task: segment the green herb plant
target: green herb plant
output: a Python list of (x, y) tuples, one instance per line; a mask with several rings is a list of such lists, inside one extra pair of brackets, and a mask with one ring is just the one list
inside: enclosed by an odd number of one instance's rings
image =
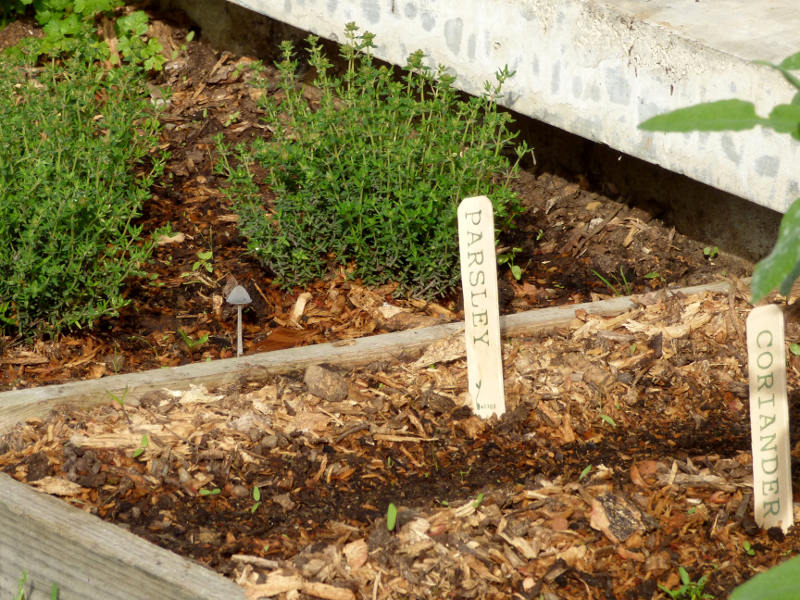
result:
[(163, 170), (163, 160), (150, 152), (156, 146), (159, 123), (148, 102), (142, 71), (131, 68), (99, 69), (76, 57), (66, 57), (37, 69), (23, 68), (19, 62), (0, 60), (0, 190), (0, 274), (0, 333), (27, 336), (89, 326), (101, 316), (114, 316), (129, 302), (122, 293), (123, 284), (130, 276), (143, 275), (142, 265), (151, 253), (152, 243), (141, 239), (142, 227), (135, 222), (154, 178)]
[[(797, 91), (789, 104), (777, 104), (766, 117), (757, 116), (753, 103), (738, 99), (729, 99), (695, 105), (652, 117), (639, 125), (642, 130), (670, 132), (745, 130), (758, 126), (766, 127), (800, 141), (800, 80), (792, 72), (800, 69), (800, 51), (777, 64), (761, 61), (755, 61), (779, 71)], [(784, 295), (788, 295), (793, 283), (800, 274), (800, 199), (796, 199), (782, 218), (775, 247), (770, 254), (756, 265), (751, 282), (752, 303), (759, 301), (776, 288)]]
[(198, 491), (200, 496), (211, 496), (218, 495), (221, 493), (221, 489), (217, 487), (210, 489), (203, 488)]
[[(12, 0), (10, 8), (0, 9), (0, 24), (14, 16), (21, 16), (31, 7), (45, 35), (40, 38), (27, 38), (12, 53), (29, 57), (34, 60), (41, 56), (58, 57), (65, 55), (80, 57), (89, 62), (108, 60), (113, 63), (119, 60), (149, 70), (161, 70), (165, 61), (162, 44), (155, 38), (147, 38), (149, 19), (144, 11), (138, 10), (115, 19), (115, 10), (124, 5), (123, 0)], [(116, 44), (114, 53), (108, 40), (101, 39), (97, 32), (104, 29), (105, 23), (111, 23)]]
[(497, 227), (507, 227), (521, 208), (511, 186), (520, 159), (530, 150), (523, 144), (511, 151), (515, 135), (508, 130), (510, 115), (497, 110), (496, 100), (501, 96), (504, 83), (514, 74), (507, 67), (495, 73), (496, 82), (486, 82), (483, 96), (465, 99), (453, 88), (454, 78), (441, 67), (433, 69), (424, 64), (421, 50), (411, 54), (401, 75), (373, 61), (374, 36), (350, 23), (346, 29), (346, 42), (340, 50), (345, 72), (338, 76), (315, 36), (308, 36), (308, 61), (316, 74), (313, 83), (320, 99), (311, 106), (296, 75), (299, 65), (291, 42), (282, 42), (278, 89), (261, 96), (267, 126), (273, 131), (271, 140), (258, 138), (249, 145), (227, 148), (218, 136), (219, 171), (228, 176), (241, 231), (248, 240), (249, 249), (277, 276), (277, 281), (285, 287), (303, 285), (326, 275), (332, 266), (342, 266), (369, 285), (398, 282), (398, 292), (428, 298), (446, 293), (459, 283), (456, 205), (465, 197), (487, 194), (493, 202)]
[(685, 568), (681, 566), (678, 570), (681, 583), (681, 587), (671, 590), (663, 585), (659, 584), (659, 588), (673, 600), (704, 600), (713, 599), (712, 595), (708, 593), (704, 593), (704, 588), (707, 581), (707, 576), (702, 576), (695, 582), (693, 582)]

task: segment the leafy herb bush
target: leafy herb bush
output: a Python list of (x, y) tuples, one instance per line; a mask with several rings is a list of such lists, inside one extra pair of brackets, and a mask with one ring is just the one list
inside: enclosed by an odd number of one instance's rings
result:
[[(492, 198), (498, 227), (508, 226), (520, 207), (509, 184), (527, 147), (518, 147), (514, 163), (505, 155), (516, 135), (508, 131), (509, 115), (497, 111), (496, 100), (505, 81), (514, 74), (506, 68), (496, 74), (496, 84), (486, 83), (484, 96), (464, 100), (452, 86), (454, 79), (441, 67), (433, 70), (423, 64), (423, 52), (412, 53), (401, 77), (372, 61), (373, 35), (368, 32), (358, 35), (356, 25), (349, 23), (346, 32), (347, 42), (340, 51), (347, 68), (338, 77), (315, 36), (308, 36), (309, 64), (317, 72), (313, 84), (319, 91), (318, 106), (312, 109), (297, 78), (298, 65), (291, 42), (283, 42), (277, 92), (263, 95), (267, 123), (272, 133), (272, 140), (257, 139), (249, 146), (239, 145), (234, 152), (218, 143), (222, 158), (218, 168), (229, 176), (240, 228), (249, 241), (249, 248), (273, 271), (284, 286), (303, 285), (326, 274), (331, 263), (351, 267), (353, 275), (370, 284), (398, 281), (400, 292), (428, 298), (445, 293), (459, 282), (456, 209), (461, 198), (485, 194)], [(262, 186), (268, 187), (274, 197), (268, 202)]]
[[(780, 71), (788, 82), (798, 90), (789, 104), (777, 104), (766, 118), (757, 116), (753, 103), (737, 99), (731, 99), (699, 104), (656, 116), (640, 124), (641, 129), (652, 131), (677, 132), (702, 131), (747, 130), (759, 125), (789, 135), (800, 141), (800, 80), (791, 73), (800, 69), (800, 52), (788, 57), (777, 65), (762, 61), (757, 61)], [(788, 295), (793, 283), (800, 274), (800, 199), (794, 201), (782, 219), (776, 244), (771, 254), (756, 265), (751, 283), (752, 302), (757, 302), (777, 287), (783, 295)]]
[[(133, 65), (141, 66), (147, 70), (160, 70), (165, 62), (162, 52), (163, 48), (157, 38), (145, 39), (148, 26), (148, 17), (144, 11), (134, 11), (113, 21), (113, 10), (125, 4), (120, 0), (13, 0), (8, 8), (0, 9), (0, 24), (24, 13), (26, 5), (34, 9), (36, 19), (43, 29), (44, 38), (28, 38), (18, 47), (18, 52), (35, 59), (42, 55), (53, 57), (65, 54), (83, 57), (88, 60), (115, 60), (119, 58)], [(102, 40), (97, 34), (100, 17), (114, 23), (114, 34), (116, 38), (117, 54), (113, 54), (107, 40)]]
[(150, 188), (151, 175), (135, 175), (134, 170), (155, 144), (158, 121), (150, 112), (142, 72), (135, 68), (99, 69), (75, 56), (37, 69), (0, 61), (0, 262), (0, 331), (27, 335), (89, 325), (99, 316), (116, 314), (127, 302), (120, 291), (125, 278), (140, 272), (138, 266), (149, 254), (150, 245), (137, 243), (142, 229), (133, 223)]

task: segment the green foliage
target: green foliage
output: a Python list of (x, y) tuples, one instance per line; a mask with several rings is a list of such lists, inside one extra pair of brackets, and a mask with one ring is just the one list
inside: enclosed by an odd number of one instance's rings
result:
[[(271, 141), (256, 139), (250, 147), (238, 146), (235, 153), (219, 144), (222, 159), (217, 167), (230, 178), (241, 230), (249, 241), (249, 249), (269, 267), (284, 286), (303, 285), (325, 275), (331, 265), (347, 266), (368, 285), (397, 281), (401, 292), (429, 298), (447, 292), (459, 282), (456, 205), (465, 197), (486, 194), (492, 198), (498, 227), (506, 227), (521, 208), (509, 185), (518, 165), (505, 155), (515, 136), (508, 131), (509, 115), (497, 111), (496, 102), (505, 81), (514, 74), (505, 69), (496, 74), (496, 84), (486, 83), (483, 96), (464, 100), (452, 86), (454, 79), (441, 66), (435, 71), (424, 65), (421, 50), (411, 55), (399, 79), (390, 68), (375, 65), (372, 57), (373, 37), (368, 31), (359, 36), (353, 23), (347, 26), (347, 43), (340, 52), (347, 68), (337, 77), (315, 36), (309, 36), (309, 63), (317, 73), (313, 84), (319, 91), (319, 106), (310, 106), (296, 77), (298, 65), (291, 42), (284, 42), (278, 67), (280, 80), (278, 92), (264, 95), (265, 120), (273, 133)], [(261, 186), (267, 186), (275, 197), (266, 202)], [(516, 150), (518, 159), (529, 150), (524, 145)]]
[(151, 244), (139, 244), (141, 227), (134, 223), (157, 168), (148, 175), (134, 173), (157, 142), (158, 121), (150, 112), (142, 74), (131, 68), (97, 71), (75, 57), (37, 69), (22, 68), (0, 60), (0, 183), (3, 198), (0, 211), (0, 331), (26, 336), (90, 325), (100, 316), (114, 316), (127, 302), (121, 292), (123, 283), (130, 275), (141, 274), (139, 266), (149, 255)]
[[(56, 57), (66, 55), (82, 57), (85, 61), (93, 61), (113, 59), (108, 43), (98, 37), (98, 19), (102, 17), (113, 19), (114, 10), (123, 5), (122, 0), (15, 0), (9, 9), (0, 9), (0, 25), (8, 12), (7, 20), (24, 13), (25, 5), (32, 6), (35, 12), (36, 19), (43, 29), (44, 38), (28, 38), (11, 53), (21, 54), (35, 60), (41, 56)], [(153, 38), (147, 40), (148, 17), (144, 11), (135, 11), (116, 20), (115, 31), (119, 56), (127, 63), (140, 66), (147, 70), (160, 70), (165, 62), (162, 52), (163, 48), (159, 41)]]
[[(735, 99), (705, 103), (680, 109), (648, 119), (638, 126), (643, 130), (672, 132), (739, 130), (750, 129), (758, 125), (772, 129), (779, 133), (787, 134), (800, 141), (800, 80), (792, 72), (800, 69), (800, 52), (786, 58), (777, 65), (762, 61), (757, 62), (778, 70), (797, 91), (790, 104), (780, 104), (774, 107), (766, 118), (757, 115), (753, 103)], [(792, 204), (782, 219), (777, 242), (771, 254), (756, 265), (751, 283), (752, 302), (757, 302), (776, 288), (786, 296), (800, 273), (800, 198)]]
[(671, 590), (660, 584), (659, 588), (671, 598), (674, 600), (704, 600), (713, 598), (712, 594), (704, 593), (704, 588), (708, 578), (705, 575), (700, 577), (697, 582), (692, 582), (688, 573), (682, 565), (679, 569), (679, 574), (681, 582), (681, 587)]
[(757, 575), (734, 590), (730, 596), (730, 600), (794, 600), (800, 597), (800, 556), (796, 556), (779, 565)]
[(27, 12), (27, 8), (29, 7), (33, 0), (6, 0), (0, 3), (0, 28), (21, 17)]

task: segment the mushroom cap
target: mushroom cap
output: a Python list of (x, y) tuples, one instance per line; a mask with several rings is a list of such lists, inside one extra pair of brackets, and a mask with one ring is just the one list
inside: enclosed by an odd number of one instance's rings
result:
[(245, 288), (240, 285), (236, 285), (231, 291), (226, 300), (229, 304), (238, 305), (242, 305), (251, 303), (251, 298)]

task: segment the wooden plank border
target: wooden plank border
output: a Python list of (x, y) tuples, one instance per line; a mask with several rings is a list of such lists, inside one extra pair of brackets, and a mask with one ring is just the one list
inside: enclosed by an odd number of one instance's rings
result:
[[(126, 401), (135, 401), (150, 392), (166, 388), (176, 390), (188, 389), (191, 384), (222, 385), (235, 383), (244, 378), (255, 380), (258, 376), (302, 369), (314, 364), (326, 364), (338, 366), (357, 366), (380, 360), (414, 357), (430, 344), (463, 330), (464, 322), (459, 322), (350, 340), (287, 349), (240, 357), (107, 377), (89, 381), (74, 382), (0, 393), (0, 434), (8, 431), (17, 423), (32, 417), (43, 417), (52, 409), (61, 404), (68, 404), (77, 408), (87, 407), (125, 395)], [(594, 302), (540, 309), (501, 317), (500, 327), (503, 337), (524, 335), (565, 325), (574, 319), (576, 311), (583, 310), (590, 314), (617, 315), (636, 306), (635, 296), (615, 298)], [(728, 292), (732, 287), (729, 282), (717, 283), (668, 290), (672, 293)]]
[(32, 585), (26, 598), (33, 600), (49, 599), (52, 585), (58, 585), (60, 600), (129, 600), (139, 598), (171, 600), (245, 600), (244, 590), (234, 582), (199, 564), (157, 546), (121, 528), (17, 481), (0, 472), (0, 598), (14, 598), (23, 572), (28, 571), (28, 580)]

